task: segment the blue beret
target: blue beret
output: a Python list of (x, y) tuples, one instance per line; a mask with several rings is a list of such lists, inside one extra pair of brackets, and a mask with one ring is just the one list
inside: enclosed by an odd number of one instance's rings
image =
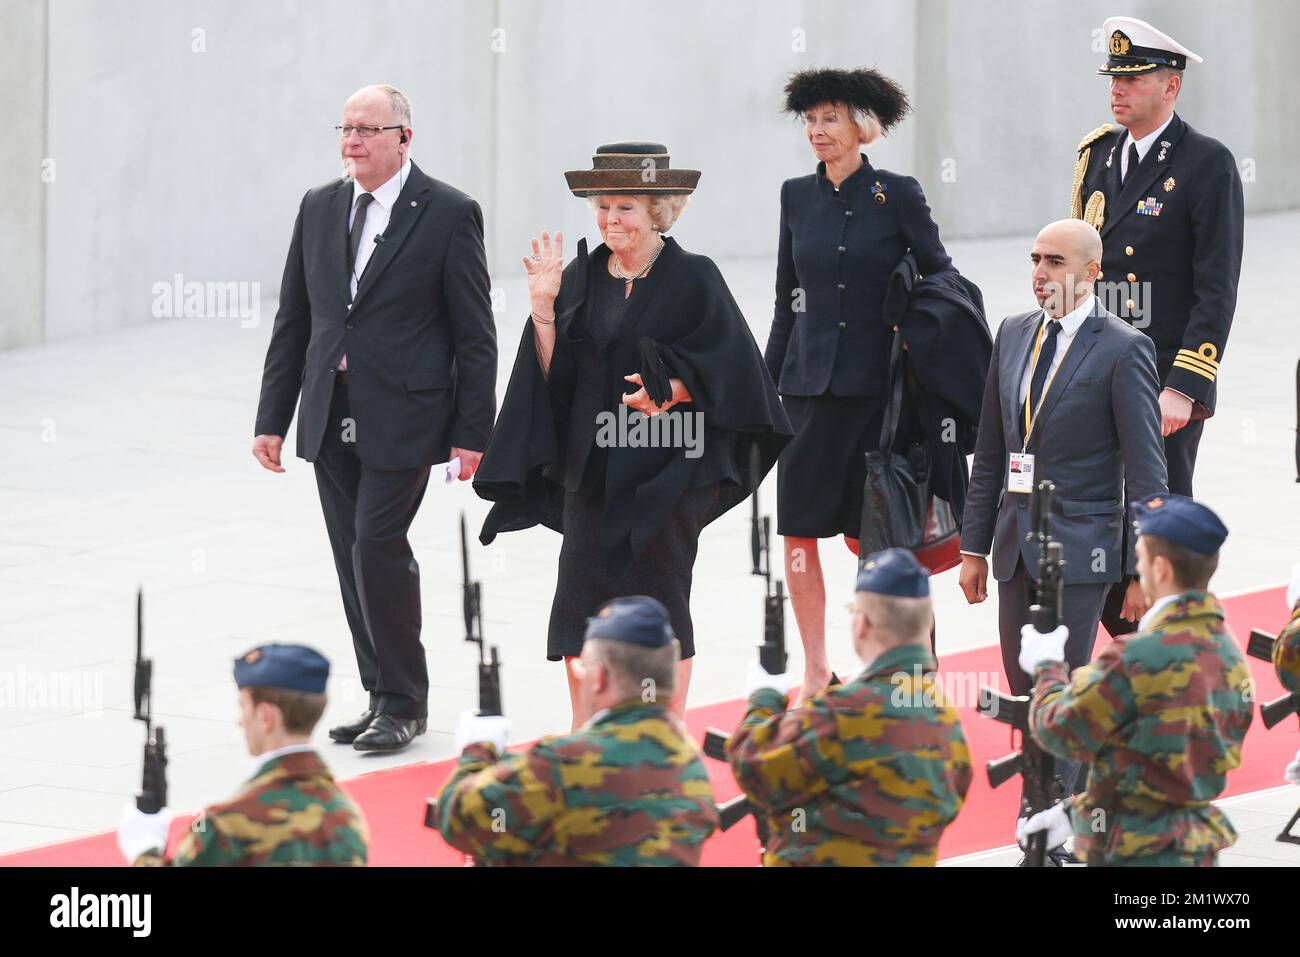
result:
[(896, 597), (915, 598), (928, 597), (930, 593), (928, 572), (909, 550), (898, 548), (891, 548), (874, 553), (861, 563), (856, 582), (856, 591), (874, 593)]
[(268, 644), (254, 648), (235, 660), (234, 667), (235, 682), (239, 688), (252, 687), (276, 688), (311, 693), (324, 693), (329, 672), (329, 662), (322, 654), (306, 646), (294, 644)]
[(1151, 496), (1140, 502), (1132, 503), (1136, 519), (1133, 525), (1139, 535), (1149, 534), (1180, 544), (1197, 553), (1209, 556), (1217, 553), (1228, 534), (1227, 528), (1212, 510), (1188, 497), (1169, 494)]
[(671, 644), (675, 637), (667, 609), (656, 599), (644, 596), (628, 596), (614, 599), (601, 607), (595, 616), (589, 618), (584, 640), (593, 638), (623, 642), (647, 648), (660, 648)]

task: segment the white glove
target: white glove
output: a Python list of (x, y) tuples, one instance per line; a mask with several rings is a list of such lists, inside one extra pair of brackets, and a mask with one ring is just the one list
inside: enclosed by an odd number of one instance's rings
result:
[(1300, 785), (1300, 751), (1297, 751), (1295, 759), (1287, 765), (1284, 771), (1284, 780), (1289, 783), (1296, 785)]
[(510, 720), (503, 716), (480, 716), (473, 712), (466, 711), (461, 714), (455, 736), (455, 749), (459, 753), (472, 743), (489, 743), (495, 746), (498, 755), (504, 754), (510, 730)]
[(1027, 847), (1030, 836), (1041, 831), (1046, 831), (1046, 848), (1051, 850), (1060, 846), (1074, 834), (1067, 803), (1059, 803), (1048, 809), (1019, 820), (1016, 829), (1016, 839), (1022, 850)]
[(1291, 580), (1286, 592), (1287, 611), (1292, 611), (1300, 600), (1300, 562), (1293, 567)]
[(152, 815), (139, 811), (134, 800), (130, 800), (124, 808), (117, 836), (118, 847), (128, 863), (133, 863), (143, 854), (152, 850), (165, 851), (169, 827), (174, 816), (172, 811), (165, 807)]
[(757, 658), (751, 660), (746, 680), (745, 693), (746, 699), (760, 689), (769, 688), (785, 695), (800, 682), (787, 672), (775, 675), (768, 674), (763, 668)]
[(1023, 671), (1032, 677), (1038, 664), (1048, 662), (1059, 662), (1064, 660), (1064, 650), (1069, 635), (1068, 628), (1063, 625), (1046, 634), (1040, 632), (1031, 624), (1026, 624), (1021, 631), (1021, 648), (1019, 658), (1019, 664)]

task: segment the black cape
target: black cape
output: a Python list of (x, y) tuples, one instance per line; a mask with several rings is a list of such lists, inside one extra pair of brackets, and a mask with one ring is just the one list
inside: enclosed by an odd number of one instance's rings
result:
[(949, 503), (960, 525), (969, 478), (965, 456), (973, 452), (993, 344), (979, 287), (953, 269), (921, 277), (914, 256), (909, 252), (891, 274), (884, 309), (884, 321), (900, 328), (908, 350), (904, 353), (912, 387), (906, 394), (916, 401), (906, 403), (901, 417), (897, 444), (903, 447), (923, 438), (931, 455), (931, 491)]
[[(610, 251), (603, 243), (590, 254), (581, 240), (575, 258), (565, 269), (555, 306), (557, 337), (548, 380), (540, 370), (531, 321), (525, 325), (501, 410), (472, 486), (478, 496), (494, 503), (480, 533), (480, 542), (490, 544), (498, 534), (542, 524), (561, 533), (564, 487), (574, 488), (575, 471), (567, 460), (584, 461), (596, 432), (596, 416), (603, 411), (617, 414), (621, 395), (638, 390), (621, 377), (641, 369), (648, 338), (671, 375), (682, 379), (693, 398), (670, 411), (703, 413), (705, 443), (724, 458), (719, 496), (706, 525), (749, 496), (774, 464), (793, 432), (752, 333), (713, 261), (686, 251), (668, 237), (651, 273), (639, 281), (615, 338), (603, 346), (590, 339), (586, 304), (592, 301), (595, 278), (605, 267)], [(623, 565), (664, 527), (674, 506), (699, 477), (706, 458), (688, 458), (683, 448), (635, 448), (619, 446), (606, 449), (604, 545), (607, 559)]]

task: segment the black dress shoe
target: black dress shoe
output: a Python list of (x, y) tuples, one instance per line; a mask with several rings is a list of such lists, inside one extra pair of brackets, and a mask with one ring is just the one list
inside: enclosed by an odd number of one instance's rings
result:
[(378, 713), (369, 727), (353, 741), (353, 748), (359, 751), (373, 751), (390, 752), (402, 750), (410, 744), (414, 737), (426, 732), (426, 719), (405, 719), (382, 713)]
[(372, 710), (366, 710), (356, 721), (329, 729), (329, 737), (335, 742), (348, 744), (353, 743), (356, 738), (368, 728), (380, 712)]

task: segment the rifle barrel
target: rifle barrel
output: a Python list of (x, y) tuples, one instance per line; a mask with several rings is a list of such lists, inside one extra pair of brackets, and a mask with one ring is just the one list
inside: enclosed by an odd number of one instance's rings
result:
[(1270, 702), (1261, 704), (1261, 716), (1266, 729), (1270, 729), (1278, 724), (1291, 714), (1300, 711), (1300, 693), (1290, 692)]

